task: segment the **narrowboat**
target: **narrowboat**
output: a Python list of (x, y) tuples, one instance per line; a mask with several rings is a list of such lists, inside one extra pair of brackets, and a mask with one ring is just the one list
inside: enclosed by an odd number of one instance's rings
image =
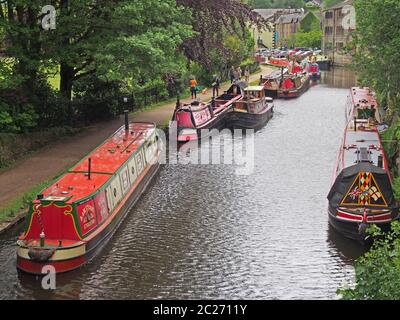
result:
[(321, 55), (317, 55), (316, 57), (316, 61), (319, 66), (320, 70), (322, 70), (329, 71), (332, 65), (332, 61), (326, 56)]
[(171, 124), (176, 123), (177, 127), (177, 139), (178, 143), (185, 143), (191, 141), (199, 141), (202, 136), (202, 130), (205, 129), (211, 130), (212, 129), (222, 130), (226, 125), (226, 118), (228, 113), (233, 107), (235, 101), (241, 98), (241, 91), (239, 85), (233, 84), (229, 90), (207, 103), (202, 103), (198, 101), (194, 101), (189, 104), (183, 104), (178, 100), (173, 116)]
[(17, 268), (24, 272), (32, 274), (42, 274), (42, 267), (51, 265), (55, 268), (56, 273), (62, 273), (76, 269), (86, 264), (98, 254), (119, 226), (149, 184), (160, 168), (159, 160), (162, 148), (162, 144), (157, 135), (155, 123), (128, 123), (126, 115), (126, 124), (118, 130), (102, 144), (56, 181), (40, 193), (30, 206), (26, 229), (17, 241)]
[(367, 87), (354, 87), (350, 89), (349, 94), (347, 98), (346, 107), (346, 124), (355, 119), (367, 120), (378, 123), (382, 123), (382, 118), (379, 111), (379, 106), (374, 91)]
[(288, 66), (289, 62), (287, 58), (281, 58), (271, 57), (268, 61), (267, 63), (268, 65), (277, 67), (282, 68), (286, 68)]
[(265, 96), (264, 86), (248, 86), (244, 91), (243, 97), (235, 103), (234, 108), (230, 113), (228, 126), (233, 129), (252, 129), (257, 130), (263, 127), (273, 116), (273, 99)]
[(317, 63), (312, 63), (309, 68), (309, 75), (312, 81), (313, 80), (317, 80), (321, 79), (321, 74), (319, 66)]
[(282, 77), (289, 72), (287, 68), (282, 68), (281, 70), (277, 70), (273, 72), (266, 76), (260, 76), (260, 81), (259, 85), (264, 86), (265, 95), (268, 97), (275, 98), (278, 96), (278, 92)]
[(301, 72), (299, 73), (284, 75), (283, 79), (278, 90), (278, 98), (288, 99), (291, 98), (295, 98), (300, 96), (310, 88), (310, 76), (306, 73)]
[(384, 231), (389, 231), (392, 221), (398, 218), (398, 210), (393, 193), (390, 172), (378, 131), (374, 124), (370, 124), (367, 120), (355, 120), (348, 124), (345, 130), (343, 142), (340, 147), (334, 172), (331, 189), (328, 195), (329, 205), (328, 209), (329, 221), (333, 228), (348, 238), (363, 242), (369, 241), (366, 232), (368, 226), (375, 224)]

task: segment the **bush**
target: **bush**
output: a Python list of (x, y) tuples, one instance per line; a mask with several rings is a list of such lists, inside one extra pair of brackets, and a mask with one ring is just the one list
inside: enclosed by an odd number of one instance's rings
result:
[(78, 82), (74, 88), (75, 97), (72, 105), (74, 111), (74, 115), (76, 118), (85, 122), (90, 122), (98, 120), (106, 120), (115, 117), (120, 111), (121, 96), (122, 96), (120, 89), (121, 85), (119, 82), (115, 81), (109, 82), (101, 80), (97, 78), (85, 78)]
[(356, 261), (355, 267), (356, 277), (356, 283), (354, 288), (339, 289), (338, 294), (342, 295), (342, 299), (347, 300), (400, 300), (400, 223), (397, 221), (392, 223), (392, 231), (384, 236), (377, 226), (373, 226), (369, 231), (376, 239), (370, 251)]
[(246, 60), (242, 62), (240, 66), (242, 70), (245, 70), (246, 67), (249, 67), (251, 73), (254, 73), (260, 70), (260, 66), (259, 63), (251, 59), (246, 59)]

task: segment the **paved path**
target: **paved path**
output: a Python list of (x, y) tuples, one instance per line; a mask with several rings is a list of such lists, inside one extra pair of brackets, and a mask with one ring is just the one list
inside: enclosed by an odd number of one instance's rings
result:
[[(98, 123), (81, 133), (72, 137), (66, 137), (48, 147), (28, 156), (10, 169), (0, 173), (0, 207), (5, 205), (16, 197), (25, 192), (35, 185), (53, 177), (61, 171), (73, 165), (102, 142), (123, 124), (122, 116), (121, 118), (102, 123)], [(165, 125), (171, 118), (175, 107), (175, 103), (169, 103), (152, 110), (142, 112), (134, 116), (131, 116), (131, 120), (138, 121), (149, 121), (157, 123), (159, 125)], [(212, 90), (208, 90), (207, 94), (199, 94), (198, 97), (203, 101), (211, 100)], [(251, 76), (250, 80), (251, 82), (259, 79), (261, 72)], [(262, 67), (262, 73), (267, 73), (271, 71), (266, 67)], [(228, 89), (229, 85), (225, 85), (220, 90), (224, 90)], [(187, 98), (184, 102), (191, 102)]]

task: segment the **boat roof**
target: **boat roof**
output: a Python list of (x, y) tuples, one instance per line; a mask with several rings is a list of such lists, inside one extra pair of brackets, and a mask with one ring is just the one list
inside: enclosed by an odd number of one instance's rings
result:
[[(357, 124), (357, 130), (354, 130), (354, 124), (352, 121), (347, 127), (345, 131), (345, 136), (343, 148), (343, 167), (349, 167), (361, 162), (368, 162), (378, 167), (378, 159), (380, 155), (385, 159), (383, 147), (377, 129), (372, 127), (368, 128), (366, 124), (360, 123)], [(387, 164), (385, 162), (385, 169)]]
[[(85, 157), (76, 165), (72, 168), (63, 176), (42, 192), (44, 197), (43, 200), (56, 201), (62, 201), (70, 203), (86, 197), (93, 193), (103, 185), (128, 159), (134, 152), (140, 148), (143, 144), (154, 132), (156, 128), (155, 124), (151, 123), (130, 123), (128, 132), (124, 126), (119, 129), (101, 145)], [(87, 175), (88, 171), (89, 157), (91, 160), (91, 179), (89, 180)]]
[(377, 102), (375, 94), (370, 88), (366, 87), (352, 87), (350, 91), (354, 106), (358, 108), (370, 108), (372, 107), (377, 108), (378, 106), (378, 102)]
[(260, 91), (264, 90), (264, 87), (262, 86), (247, 86), (249, 87), (245, 88), (245, 91)]

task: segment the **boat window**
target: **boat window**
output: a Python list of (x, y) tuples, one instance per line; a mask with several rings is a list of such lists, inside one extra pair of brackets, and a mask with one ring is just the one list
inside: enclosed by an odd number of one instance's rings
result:
[(132, 175), (135, 175), (135, 169), (133, 165), (131, 169)]
[(117, 190), (115, 187), (113, 190), (114, 197), (117, 197)]

